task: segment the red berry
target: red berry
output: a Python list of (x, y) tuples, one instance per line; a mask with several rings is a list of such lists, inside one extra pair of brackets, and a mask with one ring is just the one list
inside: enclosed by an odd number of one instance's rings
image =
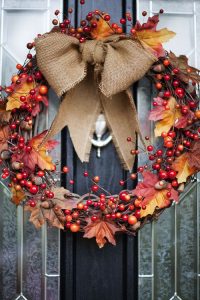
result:
[(147, 14), (146, 10), (145, 12), (144, 10), (142, 13), (142, 16), (146, 16)]
[(154, 146), (150, 145), (148, 147), (147, 145), (147, 149), (149, 152), (153, 151), (153, 147)]
[(36, 202), (34, 200), (30, 200), (32, 201), (29, 201), (29, 205), (32, 207), (35, 207), (36, 206)]
[(29, 190), (31, 194), (37, 194), (38, 190), (39, 190), (38, 186), (34, 185), (32, 185)]
[(91, 219), (94, 223), (98, 218), (97, 216), (92, 216)]
[(126, 201), (126, 196), (129, 195), (128, 191), (121, 191), (119, 194), (119, 199), (123, 201)]
[(121, 24), (125, 24), (126, 23), (126, 19), (122, 18), (121, 17), (120, 22)]
[(169, 178), (170, 179), (174, 179), (176, 176), (176, 172), (177, 171), (171, 170), (167, 173)]
[(91, 188), (91, 189), (93, 192), (97, 192), (99, 188), (97, 185), (93, 185)]
[(104, 16), (104, 20), (106, 21), (110, 21), (111, 18), (110, 15), (109, 16), (108, 14)]

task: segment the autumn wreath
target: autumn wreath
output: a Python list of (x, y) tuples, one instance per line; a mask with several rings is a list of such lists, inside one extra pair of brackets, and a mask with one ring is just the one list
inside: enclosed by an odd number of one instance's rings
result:
[[(130, 13), (120, 20), (120, 25), (111, 22), (108, 14), (95, 10), (87, 15), (78, 28), (73, 27), (69, 18), (59, 21), (59, 11), (54, 12), (57, 17), (53, 20), (54, 27), (51, 32), (37, 38), (34, 42), (26, 44), (29, 51), (24, 65), (17, 64), (17, 74), (13, 76), (11, 86), (1, 87), (0, 114), (0, 140), (1, 176), (11, 190), (13, 202), (17, 205), (23, 205), (26, 210), (31, 212), (30, 220), (38, 229), (47, 221), (49, 225), (75, 232), (82, 231), (87, 238), (95, 237), (100, 248), (108, 241), (115, 245), (114, 235), (117, 231), (134, 235), (144, 224), (157, 218), (164, 209), (170, 207), (174, 201), (178, 201), (179, 195), (191, 178), (200, 168), (200, 131), (199, 127), (200, 117), (198, 89), (200, 78), (198, 70), (189, 66), (187, 57), (182, 55), (178, 57), (173, 53), (164, 50), (161, 44), (176, 34), (164, 28), (160, 30), (156, 29), (159, 19), (159, 14), (148, 18), (147, 23), (133, 25)], [(74, 147), (81, 161), (88, 161), (91, 146), (90, 138), (93, 133), (94, 122), (100, 111), (104, 112), (113, 136), (113, 140), (123, 166), (130, 171), (130, 180), (137, 181), (138, 174), (142, 175), (142, 181), (138, 182), (134, 190), (123, 190), (124, 181), (119, 181), (123, 191), (113, 196), (99, 185), (99, 176), (91, 177), (86, 170), (83, 175), (90, 178), (91, 184), (86, 195), (77, 195), (56, 184), (60, 175), (48, 152), (58, 145), (51, 137), (68, 125)], [(151, 79), (158, 94), (153, 101), (153, 107), (149, 115), (149, 120), (155, 121), (155, 137), (159, 137), (163, 145), (157, 148), (149, 143), (150, 137), (142, 137), (132, 96), (129, 90), (131, 84), (146, 75)], [(38, 116), (48, 104), (48, 89), (50, 85), (61, 98), (60, 108), (50, 128), (37, 135)], [(146, 152), (147, 164), (138, 167), (136, 173), (131, 173), (135, 156)], [(143, 150), (135, 149), (135, 138), (137, 133), (141, 137)], [(125, 24), (130, 25), (130, 34), (125, 34), (123, 30)], [(68, 167), (63, 165), (61, 173), (69, 173)], [(31, 52), (32, 48), (36, 48), (36, 57)], [(81, 126), (75, 126), (78, 117)], [(118, 115), (124, 122), (118, 123)], [(70, 17), (72, 9), (68, 9)], [(72, 178), (69, 183), (74, 184)]]

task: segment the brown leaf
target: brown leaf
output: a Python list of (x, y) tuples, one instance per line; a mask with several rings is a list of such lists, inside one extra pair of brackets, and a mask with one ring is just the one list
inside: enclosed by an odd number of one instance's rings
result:
[(56, 204), (59, 208), (64, 209), (72, 210), (72, 209), (77, 207), (77, 205), (80, 201), (80, 197), (76, 197), (71, 193), (67, 190), (62, 187), (56, 187), (58, 188), (53, 188), (52, 191), (54, 194), (54, 199), (52, 200), (54, 204)]
[(31, 208), (29, 205), (25, 206), (25, 211), (29, 211), (31, 212), (30, 219), (29, 219), (34, 225), (38, 230), (45, 222), (46, 220), (52, 226), (56, 227), (60, 229), (64, 229), (64, 215), (61, 209), (59, 209), (55, 208), (55, 206), (48, 208), (43, 208), (41, 207), (41, 203), (39, 200), (37, 204), (35, 207)]
[(4, 125), (8, 123), (10, 119), (11, 113), (10, 111), (6, 111), (6, 108), (0, 106), (0, 126), (1, 124)]
[(9, 131), (9, 127), (7, 126), (3, 126), (5, 127), (0, 127), (0, 152), (4, 150), (7, 150), (8, 148), (7, 139), (8, 141)]
[(199, 171), (200, 169), (200, 142), (199, 140), (194, 142), (191, 148), (188, 156), (188, 160), (190, 167), (194, 167), (198, 169)]
[(186, 83), (188, 83), (190, 79), (191, 80), (196, 83), (199, 83), (200, 81), (200, 77), (199, 73), (200, 71), (197, 69), (188, 65), (188, 59), (185, 55), (181, 55), (178, 57), (172, 52), (170, 50), (169, 56), (169, 60), (173, 67), (178, 68), (180, 72), (177, 75), (180, 79)]
[(122, 231), (122, 229), (117, 227), (116, 226), (113, 222), (103, 221), (105, 220), (100, 220), (93, 222), (89, 219), (87, 220), (88, 224), (88, 225), (84, 227), (84, 229), (85, 233), (83, 237), (87, 238), (91, 238), (96, 237), (96, 241), (100, 249), (101, 248), (102, 248), (107, 241), (114, 245), (116, 245), (116, 242), (114, 236), (117, 231)]

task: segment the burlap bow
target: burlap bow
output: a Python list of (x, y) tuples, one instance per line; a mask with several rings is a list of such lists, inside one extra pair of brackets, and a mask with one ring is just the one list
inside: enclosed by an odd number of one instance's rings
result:
[(94, 125), (98, 115), (101, 111), (104, 113), (110, 130), (112, 134), (114, 143), (124, 168), (129, 170), (133, 167), (134, 158), (129, 151), (134, 148), (133, 144), (126, 141), (127, 137), (131, 136), (134, 144), (136, 139), (136, 133), (139, 133), (139, 128), (135, 106), (131, 93), (128, 89), (133, 83), (143, 77), (152, 64), (156, 61), (155, 57), (141, 46), (138, 42), (127, 38), (121, 38), (115, 35), (101, 41), (97, 40), (88, 40), (82, 44), (75, 38), (60, 33), (54, 32), (45, 35), (35, 40), (37, 63), (39, 68), (51, 86), (59, 96), (63, 96), (58, 112), (45, 139), (49, 139), (60, 131), (63, 127), (68, 126), (71, 138), (76, 152), (81, 161), (88, 161), (91, 148), (91, 143), (90, 139), (94, 131)]

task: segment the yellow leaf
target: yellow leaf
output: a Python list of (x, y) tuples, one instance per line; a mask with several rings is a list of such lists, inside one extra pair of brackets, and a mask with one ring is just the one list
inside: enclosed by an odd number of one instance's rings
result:
[(156, 137), (161, 136), (162, 132), (168, 132), (173, 125), (175, 124), (176, 120), (182, 116), (180, 110), (176, 108), (176, 106), (177, 102), (176, 102), (175, 98), (171, 97), (168, 102), (168, 104), (169, 110), (165, 110), (162, 115), (162, 120), (157, 122), (155, 128), (154, 132)]
[(177, 172), (178, 172), (176, 176), (179, 184), (180, 183), (186, 182), (188, 177), (192, 175), (197, 171), (195, 167), (191, 167), (189, 164), (188, 159), (188, 153), (185, 153), (180, 156), (176, 158), (172, 165), (172, 168)]
[(15, 91), (9, 96), (8, 97), (8, 101), (6, 106), (6, 110), (8, 111), (11, 110), (15, 108), (19, 108), (22, 104), (22, 102), (20, 100), (20, 96), (27, 96), (29, 95), (29, 91), (34, 88), (34, 83), (27, 83), (26, 81), (20, 85), (19, 84), (19, 88), (16, 84), (15, 87)]
[(136, 37), (143, 43), (157, 52), (158, 56), (162, 55), (163, 52), (162, 43), (166, 42), (170, 39), (175, 36), (175, 33), (171, 31), (170, 32), (167, 28), (163, 28), (163, 29), (157, 31), (149, 29), (145, 29), (137, 31), (136, 32)]
[(97, 27), (91, 29), (91, 35), (93, 39), (95, 39), (100, 40), (113, 34), (114, 33), (111, 27), (108, 22), (107, 22), (102, 18), (101, 17), (98, 21), (95, 17), (90, 23), (95, 22), (97, 23)]
[(143, 203), (146, 207), (145, 209), (141, 209), (140, 214), (141, 217), (144, 217), (148, 215), (153, 215), (156, 209), (159, 209), (167, 207), (170, 203), (171, 202), (167, 196), (167, 192), (168, 192), (165, 188), (164, 190), (156, 191), (155, 194), (150, 197), (147, 197), (143, 202)]

